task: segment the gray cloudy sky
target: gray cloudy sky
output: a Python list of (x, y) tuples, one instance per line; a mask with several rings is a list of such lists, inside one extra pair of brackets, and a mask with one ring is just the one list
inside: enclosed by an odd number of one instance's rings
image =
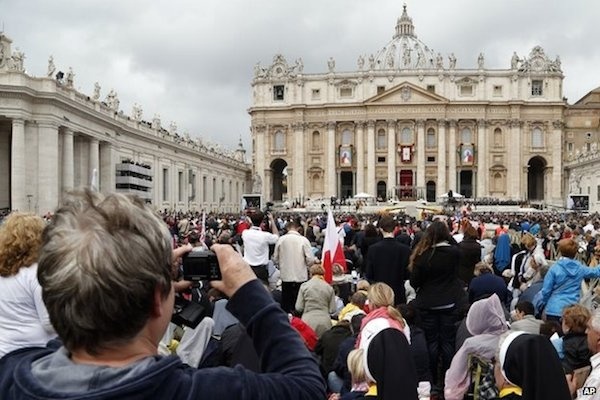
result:
[[(357, 55), (375, 53), (391, 39), (404, 2), (388, 0), (154, 0), (0, 0), (0, 25), (3, 21), (5, 33), (13, 39), (13, 45), (26, 53), (25, 66), (31, 75), (45, 76), (48, 56), (52, 54), (58, 69), (66, 71), (70, 65), (75, 71), (75, 86), (82, 92), (92, 94), (94, 81), (101, 83), (103, 98), (112, 87), (117, 91), (124, 111), (129, 114), (134, 101), (142, 105), (145, 119), (150, 120), (155, 112), (160, 113), (163, 127), (176, 120), (179, 130), (233, 147), (241, 136), (248, 150), (250, 141), (248, 109), (251, 97), (250, 83), (255, 63), (270, 64), (274, 54), (281, 53), (290, 61), (302, 56), (306, 73), (325, 71), (327, 58), (335, 57), (337, 70), (355, 70)], [(565, 76), (564, 93), (572, 103), (600, 84), (600, 53), (598, 21), (600, 2), (592, 0), (407, 0), (409, 14), (413, 19), (417, 36), (436, 51), (446, 55), (453, 51), (458, 58), (457, 67), (474, 67), (480, 50), (486, 54), (486, 67), (508, 68), (513, 50), (525, 57), (533, 46), (540, 44), (551, 58), (560, 55)]]

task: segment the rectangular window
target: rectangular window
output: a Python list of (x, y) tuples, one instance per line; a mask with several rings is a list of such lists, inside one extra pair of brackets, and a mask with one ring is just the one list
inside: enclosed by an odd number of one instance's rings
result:
[(284, 85), (274, 85), (273, 88), (273, 99), (276, 101), (280, 101), (284, 100), (284, 95), (285, 89)]
[(567, 150), (570, 152), (574, 151), (573, 150), (573, 143), (569, 142), (571, 143), (567, 143)]
[(341, 88), (340, 91), (340, 97), (345, 98), (347, 98), (352, 97), (353, 93), (353, 92), (352, 88)]
[(377, 135), (377, 149), (385, 149), (386, 147), (386, 133), (382, 131), (379, 131)]
[(543, 81), (541, 80), (532, 80), (532, 93), (531, 91), (532, 96), (542, 96), (543, 92)]
[(502, 86), (500, 85), (494, 85), (493, 88), (493, 96), (499, 97), (502, 96)]
[(540, 128), (536, 127), (532, 130), (532, 140), (531, 144), (532, 148), (544, 148), (543, 132)]
[(167, 168), (163, 168), (163, 193), (163, 201), (168, 201), (168, 185), (169, 187), (168, 172), (169, 172)]
[(600, 185), (598, 185), (597, 188), (597, 201), (600, 202)]
[(430, 148), (434, 148), (436, 145), (436, 140), (435, 133), (433, 132), (428, 132), (426, 138), (426, 147)]
[(202, 179), (202, 202), (206, 202), (208, 201), (207, 194), (207, 178), (205, 175)]
[(386, 157), (381, 156), (377, 158), (377, 162), (380, 163), (385, 163), (386, 161)]
[(377, 86), (377, 95), (378, 95), (384, 92), (385, 90), (385, 86)]
[(427, 158), (427, 162), (429, 162), (434, 163), (435, 161), (435, 156), (428, 156)]
[(426, 89), (428, 92), (435, 93), (435, 85), (427, 85)]
[(589, 152), (591, 151), (591, 143), (587, 142), (589, 143), (586, 143), (586, 151)]
[(183, 201), (184, 195), (184, 175), (182, 171), (179, 171), (178, 174), (178, 201), (181, 202)]
[(471, 96), (473, 93), (473, 86), (471, 85), (464, 85), (460, 86), (460, 95), (463, 96)]
[(311, 96), (312, 100), (316, 100), (320, 99), (320, 89), (312, 89), (312, 93)]

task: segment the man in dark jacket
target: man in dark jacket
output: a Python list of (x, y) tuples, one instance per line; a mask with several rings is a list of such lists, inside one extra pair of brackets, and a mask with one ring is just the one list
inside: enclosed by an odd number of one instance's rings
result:
[(402, 304), (406, 302), (405, 288), (404, 285), (405, 281), (408, 277), (408, 266), (411, 249), (394, 238), (394, 230), (396, 226), (396, 222), (391, 215), (384, 215), (380, 220), (377, 227), (382, 231), (383, 239), (370, 247), (367, 257), (366, 270), (366, 278), (371, 282), (382, 282), (387, 284), (394, 290), (395, 300), (395, 304)]
[(160, 356), (157, 349), (173, 313), (174, 294), (170, 274), (173, 252), (170, 236), (166, 226), (141, 200), (120, 194), (102, 195), (88, 191), (68, 200), (57, 212), (52, 222), (45, 230), (39, 262), (38, 273), (50, 319), (63, 344), (60, 348), (26, 348), (9, 353), (0, 360), (0, 399), (30, 399), (99, 398), (106, 399), (233, 399), (244, 398), (319, 399), (325, 397), (325, 386), (316, 363), (290, 324), (286, 315), (259, 282), (249, 266), (230, 245), (213, 245), (220, 267), (223, 281), (213, 281), (212, 285), (230, 298), (227, 308), (245, 327), (261, 360), (261, 374), (240, 368), (195, 369), (185, 365), (177, 356)]
[(333, 365), (338, 354), (341, 343), (352, 334), (350, 327), (350, 322), (346, 320), (342, 320), (337, 324), (323, 334), (319, 339), (315, 348), (315, 352), (321, 359), (321, 368), (325, 377), (333, 369)]

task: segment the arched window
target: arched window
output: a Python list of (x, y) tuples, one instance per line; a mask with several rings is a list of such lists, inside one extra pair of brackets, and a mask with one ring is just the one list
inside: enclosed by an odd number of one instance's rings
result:
[(400, 142), (404, 144), (411, 144), (414, 142), (413, 137), (413, 132), (411, 128), (407, 127), (406, 127), (401, 130), (400, 138)]
[(349, 129), (345, 129), (342, 133), (342, 142), (341, 144), (345, 146), (352, 144), (352, 133)]
[(532, 148), (542, 148), (544, 145), (543, 138), (543, 134), (542, 130), (538, 127), (536, 127), (532, 129), (531, 144)]
[(493, 134), (494, 142), (494, 147), (502, 147), (503, 145), (502, 131), (500, 128), (496, 128), (494, 131), (494, 136)]
[(429, 148), (434, 148), (436, 145), (436, 140), (435, 131), (433, 128), (429, 128), (427, 131), (426, 140), (426, 147)]
[(284, 150), (286, 146), (285, 139), (285, 135), (282, 131), (278, 131), (275, 133), (274, 140), (274, 149), (279, 151)]
[(380, 129), (377, 134), (377, 149), (385, 149), (386, 147), (386, 133), (384, 129)]
[(321, 136), (319, 131), (314, 131), (312, 134), (312, 148), (315, 150), (319, 150), (321, 147)]
[(464, 127), (461, 132), (461, 143), (465, 144), (469, 144), (473, 142), (472, 134), (472, 130), (468, 127)]
[(500, 172), (496, 172), (493, 176), (493, 183), (494, 191), (497, 192), (503, 192), (504, 190), (503, 178), (501, 173)]

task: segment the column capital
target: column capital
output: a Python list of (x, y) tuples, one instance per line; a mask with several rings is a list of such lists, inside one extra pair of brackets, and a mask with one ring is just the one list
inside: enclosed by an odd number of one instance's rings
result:
[(293, 130), (304, 130), (307, 126), (307, 124), (303, 122), (295, 122), (291, 124), (290, 125)]
[(397, 125), (397, 120), (393, 119), (390, 119), (386, 120), (389, 129), (395, 128), (396, 123)]
[(512, 119), (508, 121), (511, 128), (519, 128), (523, 126), (524, 122), (518, 119)]
[(257, 133), (264, 133), (266, 130), (266, 125), (264, 124), (258, 124), (253, 126), (253, 131)]
[(334, 121), (330, 121), (328, 122), (327, 123), (327, 128), (331, 130), (335, 130), (337, 123)]
[(37, 121), (37, 125), (40, 127), (49, 128), (58, 130), (59, 126), (57, 123), (50, 121)]
[(375, 127), (375, 125), (376, 121), (371, 119), (367, 121), (367, 127), (370, 129), (374, 129)]
[(64, 126), (62, 126), (62, 134), (65, 135), (73, 136), (74, 134), (74, 130), (68, 127)]
[(23, 125), (25, 124), (25, 120), (21, 118), (13, 118), (12, 121), (12, 125)]
[(446, 128), (448, 124), (448, 120), (444, 119), (439, 119), (437, 120), (438, 124), (438, 127), (441, 128)]
[(424, 128), (425, 122), (425, 120), (423, 119), (417, 119), (416, 122), (417, 128)]
[(552, 123), (554, 129), (564, 129), (566, 125), (562, 120), (554, 120)]
[(359, 129), (363, 129), (366, 123), (366, 121), (362, 120), (356, 120), (358, 121), (354, 121), (355, 127), (355, 128)]
[(477, 126), (479, 127), (481, 127), (485, 128), (488, 124), (487, 120), (483, 119), (478, 119), (477, 122)]
[(448, 119), (447, 121), (450, 128), (456, 128), (457, 124), (457, 120), (455, 119)]

